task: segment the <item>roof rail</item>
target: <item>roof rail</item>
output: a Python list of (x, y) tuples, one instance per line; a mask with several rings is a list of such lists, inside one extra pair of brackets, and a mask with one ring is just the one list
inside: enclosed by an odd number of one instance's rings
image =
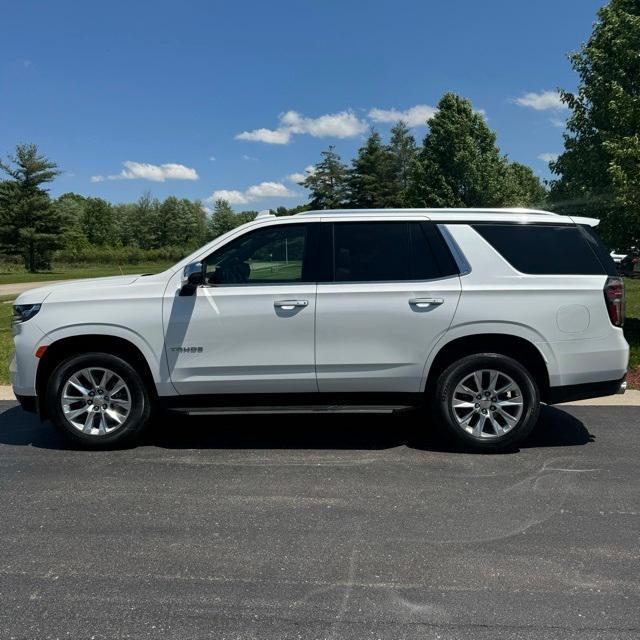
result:
[(314, 210), (301, 212), (295, 215), (303, 216), (308, 215), (346, 215), (357, 214), (361, 215), (380, 214), (428, 214), (432, 213), (461, 214), (484, 213), (525, 214), (532, 214), (556, 216), (560, 214), (543, 210), (524, 208), (390, 208), (388, 209), (348, 209)]

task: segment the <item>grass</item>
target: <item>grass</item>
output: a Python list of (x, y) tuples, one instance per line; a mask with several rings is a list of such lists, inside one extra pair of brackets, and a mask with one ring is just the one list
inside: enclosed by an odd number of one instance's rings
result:
[(140, 263), (131, 265), (56, 265), (54, 270), (45, 272), (31, 273), (21, 269), (14, 271), (0, 270), (0, 285), (7, 284), (30, 282), (43, 282), (55, 280), (90, 278), (117, 275), (122, 275), (142, 273), (154, 273), (162, 271), (171, 265), (167, 263)]
[(8, 368), (13, 348), (13, 342), (10, 323), (12, 312), (12, 307), (10, 303), (15, 296), (0, 296), (0, 384), (9, 384), (9, 375)]
[[(640, 279), (625, 279), (627, 312), (624, 334), (631, 347), (630, 364), (630, 371), (634, 371), (640, 367)], [(15, 296), (0, 296), (0, 384), (9, 384), (8, 366), (13, 347), (13, 343), (10, 325), (11, 311), (11, 302)], [(68, 274), (66, 278), (94, 277), (119, 273), (104, 267), (91, 270), (87, 267), (68, 272), (63, 270), (56, 272), (57, 277), (52, 277), (47, 279), (64, 279), (59, 274)], [(154, 270), (151, 265), (139, 265), (124, 272), (133, 273), (158, 271), (166, 267), (162, 265), (156, 265)], [(24, 282), (29, 280), (25, 278), (24, 280), (11, 280), (11, 282)]]
[(640, 367), (640, 279), (633, 279), (625, 278), (626, 300), (626, 318), (624, 332), (631, 349), (630, 356), (630, 363), (629, 367), (630, 371), (634, 371)]

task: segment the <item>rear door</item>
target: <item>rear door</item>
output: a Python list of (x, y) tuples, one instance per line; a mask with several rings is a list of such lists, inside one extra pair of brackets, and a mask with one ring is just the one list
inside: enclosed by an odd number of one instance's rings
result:
[(325, 236), (332, 259), (330, 282), (318, 283), (316, 318), (316, 367), (319, 392), (420, 392), (424, 367), (430, 351), (451, 324), (460, 294), (460, 280), (457, 267), (438, 229), (429, 222), (411, 221), (339, 221), (321, 223), (329, 226)]

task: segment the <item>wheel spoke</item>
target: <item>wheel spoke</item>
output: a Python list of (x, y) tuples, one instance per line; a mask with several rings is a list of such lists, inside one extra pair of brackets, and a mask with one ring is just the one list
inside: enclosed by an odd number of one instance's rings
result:
[(506, 385), (505, 385), (499, 389), (497, 389), (495, 393), (498, 395), (505, 393), (513, 389), (515, 384), (512, 380), (509, 380)]
[(102, 374), (100, 378), (100, 381), (97, 386), (103, 389), (105, 388), (105, 382), (107, 374), (107, 372), (106, 370), (102, 370)]
[(80, 392), (84, 396), (88, 396), (90, 390), (83, 385), (82, 384), (76, 374), (68, 380), (68, 384), (72, 386)]
[(478, 371), (473, 373), (473, 375), (475, 383), (477, 387), (478, 393), (479, 393), (483, 390), (482, 381), (482, 371)]
[(126, 388), (126, 387), (124, 383), (125, 382), (119, 381), (114, 388), (110, 392), (110, 396), (112, 397), (121, 391)]
[(503, 435), (505, 432), (504, 428), (500, 425), (493, 414), (490, 414), (490, 421), (493, 428), (496, 436)]
[(78, 409), (73, 410), (65, 411), (65, 414), (68, 420), (72, 420), (77, 417), (81, 415), (89, 410), (87, 406), (85, 405), (84, 405)]
[(523, 406), (523, 402), (522, 400), (518, 401), (514, 401), (514, 399), (510, 399), (508, 400), (500, 401), (496, 402), (496, 405), (500, 407), (521, 407)]
[(111, 419), (119, 425), (123, 423), (123, 417), (114, 410), (112, 409), (107, 409), (105, 412)]
[(496, 384), (500, 375), (498, 371), (492, 369), (489, 373), (489, 382), (488, 389), (492, 394), (496, 394)]
[(481, 437), (483, 432), (485, 423), (487, 419), (486, 415), (480, 414), (477, 422), (473, 429), (473, 435), (477, 437)]
[(468, 402), (470, 401), (455, 399), (454, 397), (453, 403), (453, 407), (456, 409), (469, 408), (473, 409), (475, 406), (473, 402)]
[(461, 390), (466, 394), (471, 395), (472, 397), (476, 396), (478, 392), (473, 390), (467, 386), (463, 383), (459, 383), (461, 384), (457, 388)]
[(517, 423), (519, 418), (512, 415), (505, 411), (500, 407), (497, 407), (497, 413), (503, 417), (508, 423), (511, 427), (512, 426)]
[(100, 417), (99, 421), (98, 434), (101, 435), (105, 435), (107, 432), (107, 425), (106, 421), (105, 414), (104, 412), (100, 412)]
[(88, 368), (81, 371), (80, 375), (84, 376), (85, 378), (90, 384), (94, 391), (97, 387), (96, 383), (91, 370), (92, 369)]
[(94, 421), (94, 414), (90, 409), (87, 414), (87, 417), (84, 424), (83, 429), (82, 429), (84, 433), (90, 434), (92, 430)]

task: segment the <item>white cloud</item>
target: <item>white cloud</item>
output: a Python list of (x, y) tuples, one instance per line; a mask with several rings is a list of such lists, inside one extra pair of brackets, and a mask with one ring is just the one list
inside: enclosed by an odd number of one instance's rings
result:
[(393, 123), (402, 120), (410, 127), (423, 126), (437, 113), (437, 109), (431, 106), (424, 104), (420, 104), (403, 111), (392, 109), (387, 110), (376, 108), (371, 109), (368, 114), (369, 118), (375, 122), (388, 123)]
[(315, 172), (315, 165), (308, 165), (304, 170), (304, 172), (295, 172), (288, 175), (286, 179), (292, 182), (297, 184), (301, 184), (307, 177)]
[(226, 200), (231, 204), (247, 204), (263, 198), (272, 197), (293, 197), (297, 194), (281, 183), (265, 181), (259, 184), (248, 187), (245, 191), (233, 190), (216, 190), (207, 200), (210, 202), (220, 199)]
[(249, 161), (258, 161), (258, 158), (245, 154), (244, 154), (240, 157), (244, 160)]
[(303, 173), (299, 173), (294, 172), (294, 173), (288, 175), (287, 178), (290, 181), (297, 184), (301, 184), (305, 180), (307, 176)]
[(111, 180), (142, 179), (157, 182), (164, 182), (167, 180), (198, 180), (199, 177), (195, 169), (189, 168), (182, 164), (170, 163), (159, 165), (129, 161), (125, 161), (123, 164), (125, 168), (118, 174), (105, 176), (91, 176), (91, 182), (101, 182), (106, 179)]
[(560, 95), (557, 91), (543, 91), (539, 93), (531, 92), (526, 93), (519, 98), (515, 99), (515, 103), (520, 106), (532, 108), (539, 111), (552, 109), (555, 110), (566, 109), (567, 107), (562, 101)]
[(286, 144), (290, 143), (291, 133), (289, 130), (282, 129), (272, 130), (265, 128), (261, 128), (250, 131), (245, 131), (235, 136), (236, 139), (240, 140), (256, 142), (261, 142), (269, 144)]
[(209, 156), (209, 160), (213, 162), (214, 161), (216, 161), (216, 157), (214, 156)]
[(560, 118), (551, 118), (550, 121), (553, 126), (557, 128), (565, 128), (566, 126), (566, 122), (564, 119)]
[(280, 125), (275, 129), (260, 128), (250, 131), (245, 131), (235, 135), (236, 139), (248, 141), (257, 141), (269, 144), (288, 144), (294, 134), (306, 134), (319, 138), (331, 137), (342, 138), (348, 138), (357, 136), (364, 132), (367, 127), (366, 123), (358, 118), (353, 112), (348, 110), (333, 114), (327, 114), (314, 118), (306, 117), (295, 111), (291, 110), (279, 115)]
[(231, 204), (245, 204), (249, 202), (248, 198), (246, 196), (243, 192), (236, 190), (225, 190), (223, 189), (214, 191), (212, 195), (206, 200), (213, 202), (220, 199), (228, 201)]
[(305, 117), (295, 111), (288, 111), (280, 117), (281, 123), (293, 133), (300, 134), (308, 134), (314, 137), (321, 138), (327, 137), (348, 138), (357, 136), (366, 131), (367, 127), (366, 123), (358, 118), (352, 111), (343, 111), (339, 113), (323, 115), (317, 118), (311, 118)]
[(558, 159), (559, 155), (560, 154), (554, 153), (550, 153), (546, 152), (548, 153), (542, 153), (537, 156), (538, 159), (542, 161), (547, 163), (556, 161)]

